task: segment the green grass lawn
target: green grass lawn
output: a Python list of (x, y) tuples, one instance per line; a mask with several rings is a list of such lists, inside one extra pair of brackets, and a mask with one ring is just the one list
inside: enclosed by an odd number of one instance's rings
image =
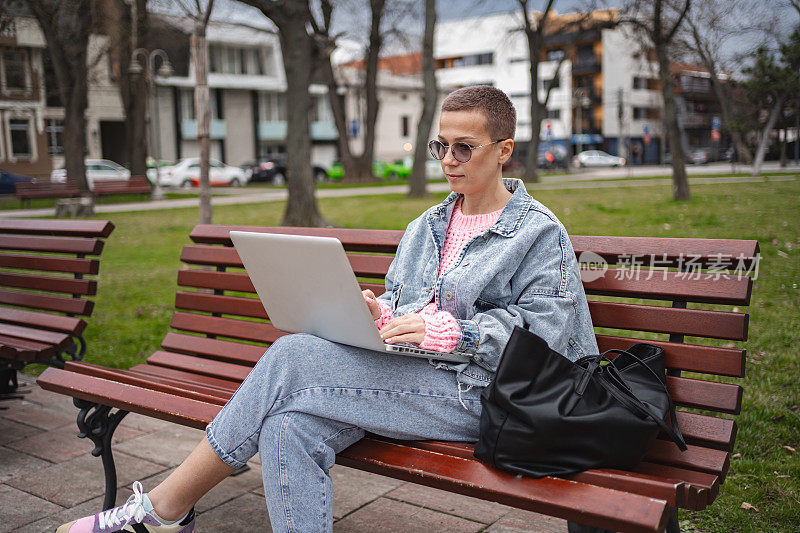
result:
[[(571, 234), (758, 239), (763, 254), (750, 305), (749, 340), (743, 344), (748, 350), (747, 378), (724, 381), (741, 382), (745, 390), (734, 459), (718, 500), (705, 511), (694, 513), (680, 511), (683, 531), (797, 531), (800, 523), (800, 455), (783, 447), (800, 450), (800, 397), (798, 349), (800, 337), (800, 180), (793, 181), (692, 186), (692, 201), (674, 203), (669, 186), (633, 187), (536, 191), (535, 196), (556, 213)], [(199, 217), (196, 208), (112, 214), (116, 229), (103, 252), (96, 307), (87, 329), (88, 361), (116, 367), (128, 367), (142, 361), (157, 348), (167, 330), (173, 309), (180, 248), (189, 241), (188, 233)], [(345, 227), (402, 229), (423, 210), (446, 195), (441, 194), (427, 200), (411, 200), (399, 195), (323, 199), (319, 202), (325, 218)], [(283, 202), (215, 207), (214, 223), (273, 225), (280, 224), (284, 203)], [(758, 511), (741, 509), (743, 501), (753, 505)]]

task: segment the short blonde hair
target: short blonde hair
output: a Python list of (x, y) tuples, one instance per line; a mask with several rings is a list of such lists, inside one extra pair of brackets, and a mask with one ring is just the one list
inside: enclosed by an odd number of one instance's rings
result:
[(450, 93), (444, 100), (442, 104), (442, 111), (468, 111), (477, 110), (482, 112), (486, 118), (486, 128), (493, 141), (508, 139), (514, 139), (516, 124), (516, 112), (512, 103), (509, 98), (504, 92), (489, 85), (476, 85), (460, 88)]

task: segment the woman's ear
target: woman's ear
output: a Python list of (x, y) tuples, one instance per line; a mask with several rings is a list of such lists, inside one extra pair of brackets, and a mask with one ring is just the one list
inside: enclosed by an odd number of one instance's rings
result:
[(513, 153), (514, 141), (513, 139), (506, 139), (499, 143), (501, 150), (499, 158), (499, 163), (502, 164), (506, 163)]

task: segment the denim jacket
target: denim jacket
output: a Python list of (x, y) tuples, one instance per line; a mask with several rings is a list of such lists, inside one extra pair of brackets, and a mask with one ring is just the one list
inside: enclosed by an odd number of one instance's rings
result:
[(471, 353), (471, 362), (445, 365), (456, 372), (459, 383), (481, 387), (488, 385), (497, 367), (501, 353), (515, 325), (525, 327), (546, 340), (551, 348), (572, 360), (599, 352), (574, 250), (564, 226), (550, 210), (528, 194), (521, 179), (504, 179), (503, 184), (513, 194), (495, 224), (469, 241), (460, 252), (453, 266), (437, 278), (444, 239), (458, 194), (453, 192), (440, 204), (432, 207), (408, 225), (385, 279), (386, 291), (380, 298), (392, 307), (393, 317), (418, 312), (434, 298), (439, 309), (450, 312), (457, 320), (462, 332), (462, 340), (455, 350)]

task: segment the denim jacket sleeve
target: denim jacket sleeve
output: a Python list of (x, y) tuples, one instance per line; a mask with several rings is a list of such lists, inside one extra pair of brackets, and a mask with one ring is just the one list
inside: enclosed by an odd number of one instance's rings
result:
[(566, 355), (576, 311), (576, 296), (568, 288), (568, 280), (577, 274), (577, 263), (565, 230), (558, 222), (550, 221), (534, 235), (522, 231), (510, 238), (526, 238), (531, 240), (531, 244), (510, 281), (512, 292), (511, 303), (504, 308), (500, 307), (477, 313), (469, 320), (458, 320), (463, 332), (462, 344), (456, 349), (475, 353), (474, 362), (492, 372), (496, 370), (501, 355), (515, 325), (527, 328), (547, 341), (550, 347), (561, 354)]

